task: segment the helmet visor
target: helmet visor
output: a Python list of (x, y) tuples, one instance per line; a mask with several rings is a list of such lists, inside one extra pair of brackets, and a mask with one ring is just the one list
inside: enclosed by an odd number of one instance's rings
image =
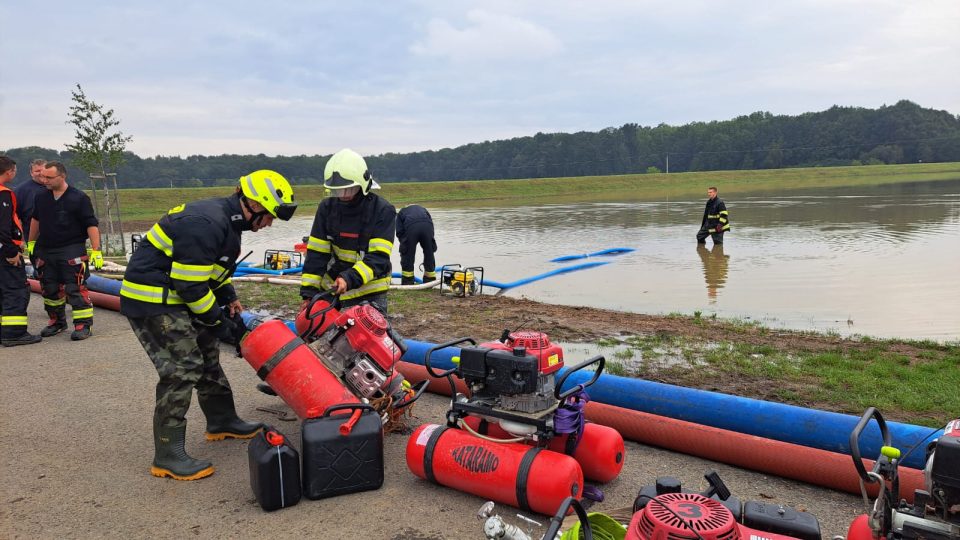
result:
[(276, 217), (284, 221), (289, 221), (298, 207), (298, 205), (294, 203), (282, 203), (276, 207), (275, 211), (276, 213)]

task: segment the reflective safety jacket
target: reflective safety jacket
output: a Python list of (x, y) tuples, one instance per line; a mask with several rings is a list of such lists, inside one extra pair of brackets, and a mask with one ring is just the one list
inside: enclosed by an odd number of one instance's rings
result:
[(708, 199), (706, 203), (701, 226), (715, 232), (718, 224), (722, 224), (721, 233), (730, 230), (728, 212), (723, 201), (717, 196), (712, 199)]
[(310, 298), (317, 293), (330, 288), (337, 277), (343, 277), (349, 289), (339, 297), (343, 302), (386, 292), (390, 286), (392, 268), (390, 260), (395, 232), (395, 209), (389, 202), (372, 192), (353, 201), (345, 203), (334, 197), (325, 198), (319, 205), (307, 244), (306, 258), (303, 269), (300, 293), (302, 298)]
[(238, 194), (230, 197), (201, 200), (174, 207), (151, 228), (129, 261), (121, 287), (121, 314), (130, 317), (146, 317), (179, 310), (187, 310), (204, 324), (215, 324), (221, 314), (221, 308), (236, 299), (236, 293), (230, 282), (240, 250), (241, 234), (244, 221)]

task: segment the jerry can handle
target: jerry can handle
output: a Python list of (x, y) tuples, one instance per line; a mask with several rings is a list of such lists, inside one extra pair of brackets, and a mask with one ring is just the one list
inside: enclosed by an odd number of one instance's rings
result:
[(376, 412), (375, 408), (368, 404), (358, 403), (351, 404), (339, 404), (328, 407), (320, 418), (325, 418), (329, 416), (333, 412), (340, 410), (347, 410), (368, 409), (372, 411)]

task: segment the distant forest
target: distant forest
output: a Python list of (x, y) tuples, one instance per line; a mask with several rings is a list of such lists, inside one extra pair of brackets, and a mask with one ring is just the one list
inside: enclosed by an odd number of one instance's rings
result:
[[(659, 125), (652, 128), (631, 123), (594, 132), (556, 133), (469, 144), (460, 147), (408, 153), (389, 153), (366, 158), (371, 170), (379, 181), (390, 182), (556, 177), (691, 171), (960, 161), (960, 116), (923, 107), (906, 100), (876, 109), (834, 106), (826, 111), (790, 116), (759, 112), (725, 121), (696, 122), (681, 126)], [(261, 168), (275, 169), (296, 184), (320, 183), (327, 156), (297, 156), (233, 155), (143, 158), (126, 152), (126, 163), (117, 170), (120, 187), (195, 187), (233, 184), (240, 175)], [(72, 167), (70, 153), (35, 147), (9, 149), (5, 153), (20, 164), (16, 184), (27, 179), (30, 159), (60, 159), (67, 164), (72, 183), (84, 187), (87, 174)]]

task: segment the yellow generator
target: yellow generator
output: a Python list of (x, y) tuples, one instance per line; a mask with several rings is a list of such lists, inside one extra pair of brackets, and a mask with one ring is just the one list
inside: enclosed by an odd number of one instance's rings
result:
[(478, 294), (482, 294), (483, 276), (483, 267), (472, 267), (464, 268), (458, 264), (453, 265), (446, 265), (440, 268), (440, 293), (464, 297)]

